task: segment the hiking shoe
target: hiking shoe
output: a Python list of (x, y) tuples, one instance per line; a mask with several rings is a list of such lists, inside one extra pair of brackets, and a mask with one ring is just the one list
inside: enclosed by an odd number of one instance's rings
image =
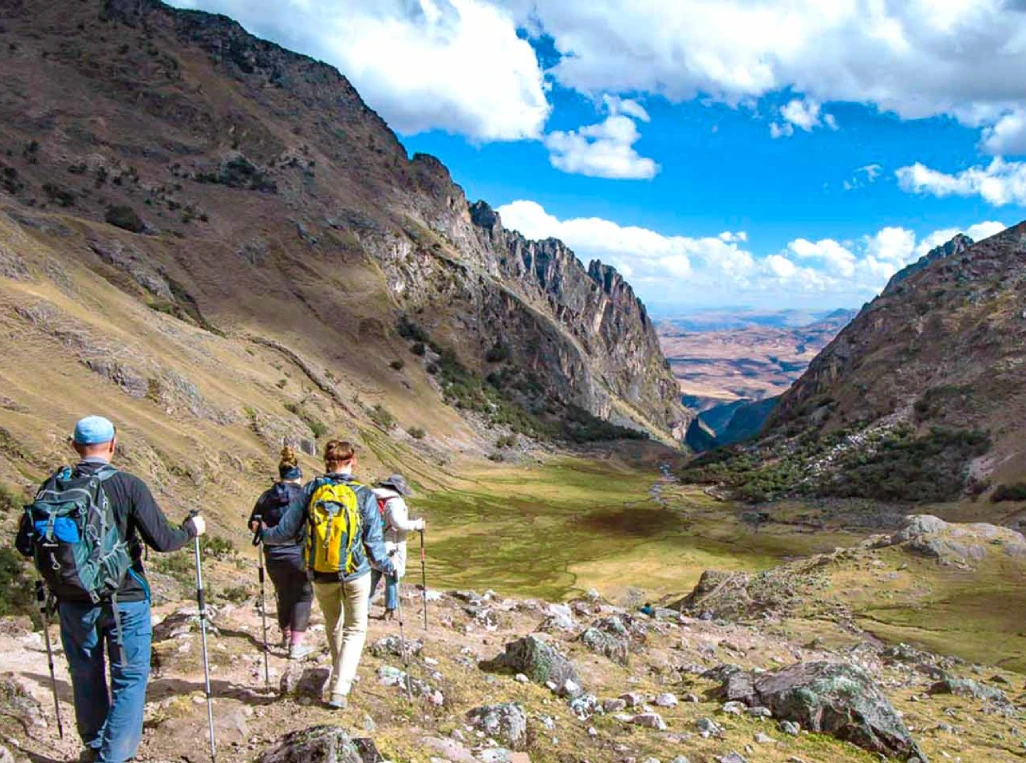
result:
[(310, 655), (314, 651), (312, 647), (300, 644), (294, 644), (289, 649), (288, 660), (301, 660)]
[(386, 609), (382, 618), (383, 620), (388, 621), (394, 620), (396, 616), (396, 609)]
[(98, 749), (90, 747), (85, 747), (80, 754), (78, 758), (78, 763), (95, 763), (99, 758), (100, 751)]
[(329, 708), (337, 710), (345, 710), (348, 705), (348, 700), (346, 695), (339, 693), (333, 693), (327, 703)]

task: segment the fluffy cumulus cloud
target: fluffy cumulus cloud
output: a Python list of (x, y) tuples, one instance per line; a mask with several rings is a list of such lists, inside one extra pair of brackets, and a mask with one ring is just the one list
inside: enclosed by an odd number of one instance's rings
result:
[[(746, 233), (727, 231), (715, 236), (697, 237), (664, 234), (646, 228), (626, 226), (601, 218), (559, 219), (533, 201), (520, 200), (498, 208), (504, 224), (532, 238), (560, 237), (584, 260), (598, 258), (619, 268), (645, 299), (656, 304), (675, 307), (746, 302), (766, 306), (775, 304), (854, 305), (874, 297), (897, 271), (953, 237), (959, 229), (937, 230), (919, 239), (912, 230), (890, 226), (851, 241), (794, 239), (783, 250), (760, 256), (751, 253)], [(1004, 230), (1002, 222), (986, 221), (961, 230), (977, 241)]]
[(825, 126), (834, 130), (838, 129), (837, 121), (833, 115), (821, 112), (821, 104), (811, 99), (794, 99), (778, 109), (783, 122), (772, 122), (770, 126), (770, 133), (773, 138), (788, 137), (793, 136), (795, 127), (810, 133), (816, 127)]
[(610, 114), (603, 122), (568, 131), (554, 131), (545, 137), (544, 142), (550, 153), (550, 161), (553, 166), (567, 173), (614, 179), (651, 179), (659, 172), (659, 166), (654, 160), (641, 156), (633, 146), (641, 137), (635, 119), (648, 122), (648, 114), (637, 102), (606, 97), (605, 102)]
[(250, 31), (335, 65), (351, 80), (369, 104), (400, 132), (409, 134), (439, 128), (484, 142), (540, 138), (550, 111), (543, 73), (531, 44), (520, 37), (511, 11), (488, 0), (170, 0), (174, 5), (224, 13), (240, 21)]
[(643, 0), (502, 0), (534, 34), (548, 34), (561, 56), (552, 73), (560, 84), (592, 95), (608, 92), (654, 93), (679, 102), (699, 96), (732, 104), (749, 103), (788, 89), (805, 97), (787, 108), (796, 119), (775, 120), (775, 135), (789, 135), (816, 117), (809, 105), (840, 101), (867, 104), (909, 119), (950, 114), (967, 125), (983, 128), (983, 147), (1002, 153), (1026, 151), (1026, 135), (1021, 108), (1026, 99), (1026, 7), (1020, 0), (789, 0)]
[(895, 172), (900, 186), (906, 192), (944, 197), (951, 196), (978, 196), (994, 206), (1015, 205), (1026, 206), (1026, 162), (1010, 162), (996, 156), (989, 164), (977, 166), (952, 174), (936, 170), (919, 163), (900, 168)]

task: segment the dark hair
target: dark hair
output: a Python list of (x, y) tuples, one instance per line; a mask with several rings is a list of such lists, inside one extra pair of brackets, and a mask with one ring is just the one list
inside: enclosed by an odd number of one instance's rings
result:
[(280, 462), (278, 467), (279, 475), (282, 480), (300, 479), (302, 476), (302, 471), (299, 465), (297, 456), (294, 450), (288, 446), (283, 446), (281, 453)]
[(331, 471), (333, 466), (339, 466), (347, 464), (352, 461), (355, 456), (355, 448), (353, 444), (347, 441), (331, 440), (326, 445), (324, 451), (324, 460), (326, 468)]

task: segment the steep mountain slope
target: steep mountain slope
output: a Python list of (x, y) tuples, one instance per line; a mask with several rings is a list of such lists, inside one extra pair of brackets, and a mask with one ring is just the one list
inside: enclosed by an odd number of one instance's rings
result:
[(106, 410), (121, 423), (130, 467), (145, 468), (180, 494), (206, 486), (234, 492), (266, 472), (282, 438), (306, 442), (309, 452), (327, 432), (353, 436), (368, 446), (368, 467), (406, 466), (428, 480), (453, 451), (485, 454), (497, 431), (580, 439), (619, 433), (601, 419), (669, 439), (688, 422), (644, 307), (616, 272), (596, 262), (588, 270), (557, 241), (532, 242), (506, 230), (485, 204), (470, 205), (439, 161), (425, 155), (409, 159), (397, 139), (336, 70), (254, 38), (225, 17), (170, 9), (153, 0), (20, 1), (0, 6), (0, 345), (9, 361), (1, 367), (0, 476), (20, 482), (65, 455), (61, 443), (70, 420), (85, 408)]
[[(1022, 383), (1022, 367), (1026, 359), (1026, 224), (1021, 224), (958, 253), (961, 237), (949, 244), (949, 255), (937, 257), (890, 287), (867, 307), (812, 363), (800, 380), (784, 395), (759, 443), (739, 454), (723, 454), (697, 465), (691, 476), (728, 482), (747, 498), (762, 500), (798, 492), (908, 502), (952, 501), (981, 494), (993, 484), (1006, 485), (995, 498), (1016, 496), (1008, 483), (1016, 483), (1026, 471), (1026, 449), (1020, 425), (1026, 415), (1026, 395)], [(989, 510), (1011, 521), (1014, 511), (1004, 507)]]

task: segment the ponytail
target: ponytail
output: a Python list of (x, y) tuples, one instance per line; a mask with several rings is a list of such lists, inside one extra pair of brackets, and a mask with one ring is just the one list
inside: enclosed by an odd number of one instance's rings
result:
[(294, 450), (288, 446), (284, 446), (281, 452), (281, 456), (278, 469), (281, 480), (293, 480), (302, 478), (302, 471), (299, 465), (297, 456)]

